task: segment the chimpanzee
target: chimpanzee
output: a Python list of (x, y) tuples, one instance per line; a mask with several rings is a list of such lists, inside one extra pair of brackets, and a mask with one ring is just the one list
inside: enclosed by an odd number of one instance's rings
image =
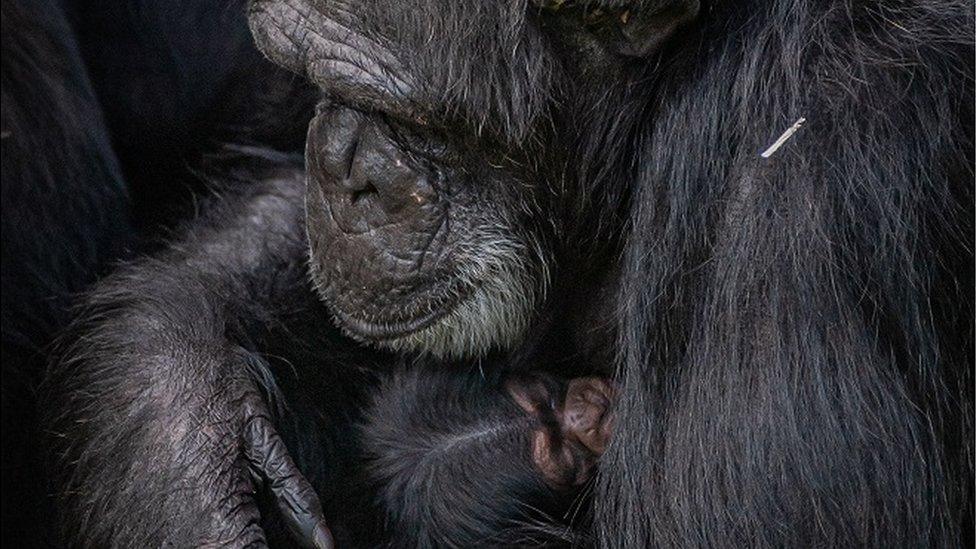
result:
[[(381, 516), (406, 511), (387, 501), (386, 509), (356, 498), (370, 493), (346, 477), (358, 471), (364, 456), (357, 446), (356, 426), (381, 388), (384, 372), (423, 364), (444, 369), (459, 377), (473, 371), (494, 379), (506, 372), (541, 375), (546, 371), (590, 371), (589, 365), (544, 367), (533, 361), (542, 353), (489, 355), (476, 362), (422, 355), (400, 356), (367, 347), (341, 334), (314, 289), (301, 255), (308, 248), (303, 236), (305, 175), (293, 160), (243, 157), (217, 197), (202, 203), (200, 217), (183, 227), (170, 248), (126, 266), (98, 284), (71, 330), (78, 338), (67, 338), (45, 396), (63, 404), (49, 420), (55, 437), (55, 480), (70, 543), (97, 546), (109, 544), (283, 543), (279, 518), (298, 539), (316, 546), (328, 528), (337, 527), (353, 532), (344, 539), (370, 546), (368, 535)], [(568, 465), (587, 445), (559, 443), (551, 437), (538, 441), (540, 470), (557, 486), (564, 471), (585, 478), (583, 465)], [(511, 383), (506, 391), (528, 413), (551, 426), (567, 423), (538, 404), (559, 398), (560, 392), (541, 383)], [(92, 498), (128, 501), (130, 506), (151, 504), (159, 511), (150, 523), (129, 515), (108, 516), (86, 505)], [(505, 407), (482, 395), (486, 407), (463, 413), (451, 404), (428, 425), (461, 428), (480, 413)], [(388, 400), (399, 412), (380, 407), (379, 418), (426, 407), (416, 393), (425, 386), (418, 383), (408, 394)], [(504, 524), (504, 518), (459, 516), (454, 531), (460, 535)], [(96, 376), (132, 386), (127, 391), (113, 390), (89, 401), (100, 385), (81, 373), (100, 363)], [(465, 386), (432, 381), (437, 406), (447, 401), (447, 393)], [(68, 425), (84, 425), (95, 438), (77, 446)], [(122, 459), (109, 464), (100, 453), (110, 446)], [(132, 467), (130, 459), (146, 464), (153, 471), (138, 481), (140, 467)], [(543, 464), (544, 448), (568, 450)], [(188, 377), (176, 364), (194, 368), (202, 375)], [(506, 467), (525, 471), (526, 462), (513, 459)], [(569, 520), (562, 538), (579, 537)], [(528, 482), (521, 490), (529, 493), (538, 482)], [(373, 420), (371, 426), (382, 431), (384, 421)], [(127, 427), (117, 423), (124, 409)], [(207, 511), (186, 515), (189, 507)], [(598, 439), (586, 443), (602, 450)], [(517, 486), (506, 486), (517, 499)], [(392, 461), (407, 459), (391, 452)]]
[(115, 262), (161, 246), (169, 229), (193, 214), (196, 199), (223, 170), (225, 151), (260, 146), (300, 153), (315, 100), (314, 90), (301, 79), (275, 67), (256, 51), (247, 28), (245, 3), (197, 1), (176, 4), (142, 0), (5, 0), (0, 6), (2, 24), (2, 156), (2, 340), (2, 539), (16, 545), (36, 543), (53, 529), (44, 496), (50, 492), (39, 467), (36, 394), (53, 339), (68, 321), (71, 302), (92, 282), (112, 269)]
[(595, 478), (592, 523), (582, 526), (596, 545), (618, 547), (957, 546), (971, 536), (973, 308), (973, 18), (969, 4), (956, 0), (865, 2), (678, 0), (513, 0), (508, 2), (255, 0), (249, 6), (250, 27), (262, 52), (318, 87), (319, 103), (306, 140), (307, 187), (299, 173), (249, 169), (204, 216), (184, 228), (167, 249), (115, 273), (92, 292), (50, 375), (46, 401), (64, 533), (72, 544), (92, 546), (263, 542), (260, 521), (276, 514), (254, 491), (264, 485), (299, 539), (313, 544), (324, 520), (317, 503), (340, 505), (327, 478), (347, 459), (341, 436), (325, 437), (338, 414), (356, 412), (372, 388), (370, 374), (406, 361), (446, 361), (458, 369), (525, 371), (542, 364), (568, 378), (587, 373), (614, 374), (614, 433)]
[[(361, 530), (354, 542), (341, 539), (337, 546), (346, 547), (369, 540), (369, 546), (388, 545), (403, 547), (455, 547), (578, 544), (585, 540), (571, 525), (573, 516), (586, 514), (586, 493), (582, 492), (608, 442), (612, 426), (612, 387), (605, 379), (590, 377), (559, 381), (551, 376), (525, 375), (490, 381), (479, 373), (411, 368), (390, 377), (372, 399), (359, 432), (365, 474), (351, 476), (350, 491), (365, 491), (369, 497), (351, 495), (343, 498), (345, 507), (358, 500), (371, 507), (377, 521), (350, 525)], [(341, 509), (330, 527), (349, 538)]]

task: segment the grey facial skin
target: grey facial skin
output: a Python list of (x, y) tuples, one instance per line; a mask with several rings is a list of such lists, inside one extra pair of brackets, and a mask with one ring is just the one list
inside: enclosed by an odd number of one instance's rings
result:
[[(309, 176), (307, 211), (313, 281), (341, 328), (356, 339), (399, 351), (420, 351), (444, 358), (474, 357), (518, 345), (537, 315), (555, 276), (568, 266), (581, 271), (602, 254), (613, 255), (614, 241), (599, 234), (608, 226), (563, 222), (584, 217), (588, 191), (571, 188), (577, 158), (563, 157), (568, 142), (593, 137), (586, 127), (595, 104), (611, 104), (606, 77), (620, 74), (629, 48), (647, 52), (697, 12), (697, 3), (682, 4), (651, 22), (643, 14), (630, 21), (629, 34), (619, 33), (620, 19), (609, 18), (598, 33), (561, 31), (562, 13), (545, 13), (545, 26), (526, 23), (542, 11), (516, 3), (481, 3), (455, 15), (449, 3), (433, 2), (407, 6), (393, 0), (355, 4), (312, 0), (258, 1), (251, 3), (250, 21), (257, 44), (271, 59), (307, 77), (320, 88), (323, 98), (309, 131), (306, 153)], [(589, 52), (566, 65), (548, 45), (552, 36), (575, 39), (559, 48)], [(427, 25), (400, 25), (401, 20), (429, 17)], [(636, 45), (637, 35), (652, 42)]]
[[(166, 238), (170, 245), (105, 277), (81, 301), (57, 357), (29, 355), (51, 365), (36, 405), (51, 452), (53, 486), (64, 544), (71, 547), (260, 546), (282, 540), (281, 517), (298, 544), (321, 545), (324, 526), (340, 526), (336, 476), (350, 456), (333, 419), (363, 410), (356, 394), (369, 388), (369, 373), (456, 355), (450, 370), (495, 373), (543, 366), (567, 378), (598, 373), (615, 379), (614, 434), (594, 479), (592, 517), (570, 527), (602, 547), (915, 547), (972, 545), (973, 287), (973, 11), (966, 1), (830, 2), (815, 0), (660, 0), (359, 0), (266, 0), (249, 3), (253, 34), (265, 55), (313, 85), (320, 107), (307, 157), (269, 171), (253, 165), (209, 188), (194, 220)], [(165, 183), (157, 170), (160, 123), (212, 118), (212, 100), (236, 105), (213, 123), (235, 129), (265, 118), (237, 115), (238, 108), (268, 114), (297, 111), (260, 108), (268, 94), (246, 90), (266, 72), (217, 54), (242, 34), (204, 14), (233, 12), (223, 3), (184, 1), (173, 19), (168, 2), (92, 3), (114, 15), (105, 26), (55, 17), (67, 5), (4, 1), (4, 218), (23, 238), (8, 262), (27, 283), (4, 293), (4, 313), (60, 306), (50, 292), (94, 277), (75, 244), (118, 241), (96, 221), (126, 201), (104, 169), (132, 136), (146, 140), (154, 154), (120, 154), (126, 178)], [(149, 47), (146, 75), (131, 73), (129, 42)], [(307, 130), (312, 108), (269, 119)], [(92, 74), (96, 99), (75, 103), (88, 92), (55, 75), (64, 70), (76, 85)], [(204, 132), (185, 145), (196, 156), (218, 135)], [(96, 138), (99, 109), (104, 109), (111, 140)], [(103, 96), (105, 70), (126, 84)], [(278, 152), (262, 150), (247, 162), (284, 160)], [(81, 48), (46, 38), (77, 34)], [(802, 118), (807, 121), (785, 141), (776, 138)], [(163, 205), (138, 192), (169, 223)], [(25, 329), (47, 330), (27, 313)], [(5, 345), (4, 380), (13, 371)], [(485, 276), (478, 258), (498, 266)]]
[(464, 167), (450, 165), (451, 145), (407, 134), (383, 116), (372, 115), (337, 104), (323, 104), (311, 125), (307, 149), (309, 172), (307, 211), (313, 279), (322, 298), (330, 305), (339, 324), (351, 336), (398, 350), (423, 350), (442, 357), (482, 354), (492, 348), (509, 346), (522, 336), (545, 285), (545, 264), (535, 237), (519, 227), (522, 223), (503, 206), (519, 199), (501, 193), (519, 185), (500, 172), (497, 181), (472, 182)]

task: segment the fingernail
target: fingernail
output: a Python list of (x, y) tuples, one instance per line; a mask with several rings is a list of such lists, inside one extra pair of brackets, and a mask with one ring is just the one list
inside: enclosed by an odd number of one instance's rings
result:
[(313, 541), (317, 549), (334, 549), (335, 543), (332, 535), (328, 527), (324, 522), (320, 522), (315, 528), (313, 534)]

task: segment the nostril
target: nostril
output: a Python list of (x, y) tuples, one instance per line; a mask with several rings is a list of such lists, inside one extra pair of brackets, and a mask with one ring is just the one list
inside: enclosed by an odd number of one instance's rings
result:
[(366, 183), (363, 188), (354, 190), (351, 194), (351, 203), (356, 204), (365, 199), (378, 193), (376, 187), (371, 183)]

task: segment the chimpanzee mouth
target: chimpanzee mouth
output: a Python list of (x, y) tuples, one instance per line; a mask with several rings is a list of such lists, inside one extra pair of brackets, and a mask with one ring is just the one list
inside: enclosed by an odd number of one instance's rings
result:
[(431, 298), (425, 308), (430, 311), (406, 318), (400, 317), (387, 319), (377, 318), (365, 319), (347, 314), (337, 307), (332, 307), (332, 313), (340, 327), (354, 338), (371, 342), (380, 342), (400, 339), (422, 331), (432, 326), (461, 306), (463, 302), (470, 298), (478, 288), (478, 284), (467, 284), (459, 288), (453, 288), (444, 296)]
[(517, 241), (499, 238), (459, 261), (461, 268), (416, 283), (412, 291), (402, 288), (385, 291), (366, 284), (350, 284), (348, 280), (328, 279), (316, 268), (320, 263), (312, 262), (312, 278), (318, 293), (329, 309), (336, 325), (348, 336), (361, 342), (400, 352), (419, 352), (443, 359), (461, 359), (484, 355), (491, 351), (515, 346), (525, 335), (548, 281), (548, 273), (545, 267), (535, 272), (526, 258), (525, 246)]

